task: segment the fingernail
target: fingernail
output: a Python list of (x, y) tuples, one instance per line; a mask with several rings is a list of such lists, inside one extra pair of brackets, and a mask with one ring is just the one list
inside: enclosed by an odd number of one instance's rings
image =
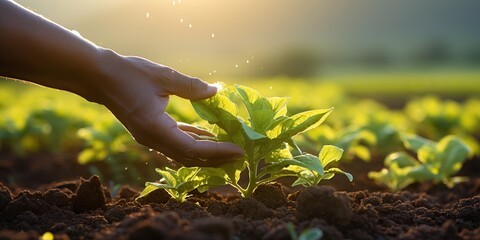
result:
[(216, 93), (217, 92), (221, 91), (223, 87), (221, 83), (217, 82), (218, 83), (210, 84), (209, 83), (209, 87), (214, 88), (216, 89)]

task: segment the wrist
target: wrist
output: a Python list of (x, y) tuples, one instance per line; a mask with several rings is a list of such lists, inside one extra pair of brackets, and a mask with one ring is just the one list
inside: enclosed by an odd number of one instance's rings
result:
[(109, 49), (102, 48), (98, 48), (97, 53), (97, 58), (95, 61), (94, 73), (92, 77), (88, 78), (87, 83), (88, 88), (84, 96), (87, 100), (104, 105), (112, 111), (124, 113), (134, 109), (145, 101), (143, 98), (149, 96), (148, 91), (154, 91), (154, 87), (146, 81), (151, 78), (148, 68), (145, 68), (135, 62), (135, 58), (123, 56)]

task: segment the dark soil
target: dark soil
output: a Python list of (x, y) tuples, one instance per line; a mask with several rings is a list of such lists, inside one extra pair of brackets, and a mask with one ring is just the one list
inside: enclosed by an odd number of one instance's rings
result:
[[(252, 198), (243, 199), (222, 189), (206, 193), (195, 193), (184, 203), (175, 202), (161, 189), (138, 202), (134, 200), (142, 189), (138, 187), (124, 186), (119, 190), (108, 189), (97, 176), (85, 178), (58, 172), (67, 169), (80, 170), (71, 174), (83, 174), (87, 171), (79, 167), (69, 167), (66, 162), (57, 167), (57, 175), (47, 177), (68, 180), (42, 185), (46, 180), (38, 179), (35, 185), (21, 183), (20, 179), (30, 179), (31, 173), (14, 172), (3, 167), (0, 186), (0, 239), (37, 239), (45, 232), (52, 232), (56, 239), (291, 239), (285, 224), (292, 222), (298, 233), (311, 228), (318, 228), (323, 231), (324, 239), (480, 239), (480, 178), (477, 171), (469, 180), (450, 189), (442, 185), (434, 185), (429, 183), (412, 185), (403, 192), (390, 193), (365, 179), (357, 185), (345, 184), (346, 180), (338, 176), (336, 181), (321, 183), (328, 184), (343, 180), (343, 184), (332, 184), (340, 191), (328, 186), (293, 189), (276, 183), (259, 187)], [(465, 174), (477, 167), (478, 163), (467, 162), (468, 170), (462, 170)], [(16, 182), (8, 181), (8, 176), (15, 176)]]

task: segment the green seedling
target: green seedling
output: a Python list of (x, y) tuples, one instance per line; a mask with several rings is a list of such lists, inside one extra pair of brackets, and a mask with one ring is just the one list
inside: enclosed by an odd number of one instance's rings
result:
[(451, 177), (460, 170), (464, 162), (469, 156), (471, 152), (470, 148), (458, 137), (451, 135), (444, 137), (437, 143), (420, 137), (415, 135), (404, 135), (403, 140), (404, 146), (409, 150), (417, 153), (417, 159), (404, 152), (396, 152), (391, 154), (386, 157), (384, 163), (386, 167), (378, 172), (369, 172), (368, 176), (378, 182), (387, 186), (393, 191), (398, 191), (415, 182), (422, 182), (431, 181), (435, 183), (443, 182), (447, 186), (451, 187), (456, 183), (464, 179), (461, 177)]
[[(235, 85), (236, 86), (225, 87), (217, 93), (214, 97), (204, 100), (192, 102), (194, 108), (201, 118), (213, 125), (212, 131), (216, 134), (218, 141), (229, 141), (243, 147), (245, 154), (242, 160), (214, 169), (225, 174), (226, 183), (234, 187), (245, 197), (249, 197), (258, 185), (269, 182), (284, 176), (297, 176), (301, 179), (295, 183), (300, 184), (314, 185), (322, 179), (331, 178), (334, 174), (343, 171), (333, 169), (327, 173), (324, 169), (324, 163), (328, 163), (339, 159), (338, 155), (321, 154), (320, 158), (307, 153), (303, 153), (295, 143), (293, 137), (301, 133), (317, 127), (323, 122), (333, 109), (322, 109), (303, 112), (287, 117), (287, 107), (288, 97), (263, 97), (256, 91), (245, 86)], [(248, 171), (248, 186), (239, 185), (240, 175), (244, 170)], [(245, 119), (240, 116), (236, 102), (242, 102), (245, 107), (248, 117)], [(290, 148), (295, 149), (300, 155), (293, 157)], [(321, 152), (327, 153), (331, 151), (334, 147), (330, 146)]]
[[(284, 167), (278, 172), (284, 176), (289, 174), (298, 177), (296, 181), (291, 185), (294, 186), (301, 185), (306, 187), (318, 185), (321, 180), (331, 179), (337, 174), (343, 174), (351, 181), (353, 181), (353, 176), (349, 173), (335, 167), (325, 168), (331, 163), (340, 160), (344, 151), (337, 147), (330, 145), (325, 145), (321, 150), (318, 157), (307, 153), (293, 158), (295, 160), (305, 163), (303, 167), (302, 164), (290, 164), (291, 160), (284, 160), (279, 163), (271, 165), (267, 167), (275, 168)], [(323, 172), (312, 169), (310, 166), (316, 165), (319, 161)], [(273, 171), (269, 169), (267, 171)]]
[(287, 224), (286, 223), (286, 227), (292, 240), (320, 240), (323, 236), (323, 232), (321, 229), (317, 228), (312, 228), (304, 230), (299, 236), (296, 230), (295, 231), (295, 227), (291, 222)]
[(171, 197), (180, 202), (184, 202), (189, 195), (190, 192), (196, 189), (200, 192), (203, 192), (214, 186), (220, 186), (225, 185), (225, 181), (223, 175), (218, 175), (218, 171), (212, 171), (212, 169), (195, 167), (181, 167), (180, 169), (176, 170), (165, 168), (165, 170), (157, 169), (156, 170), (163, 178), (158, 182), (147, 182), (146, 187), (137, 199), (144, 197), (156, 189), (164, 189)]

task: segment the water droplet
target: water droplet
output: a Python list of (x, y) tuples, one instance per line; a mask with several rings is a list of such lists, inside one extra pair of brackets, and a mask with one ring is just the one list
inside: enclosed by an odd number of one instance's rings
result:
[(176, 5), (176, 1), (174, 1), (172, 3), (174, 7)]
[(271, 86), (269, 86), (269, 89), (272, 90), (274, 88)]
[(246, 63), (249, 64), (249, 60), (246, 60)]
[(211, 77), (212, 73), (211, 72), (208, 73)]
[(214, 32), (213, 34), (212, 32), (211, 37), (214, 38), (215, 36)]
[(149, 18), (150, 15), (148, 11), (146, 14), (146, 18)]
[(77, 36), (81, 37), (81, 34), (76, 30), (71, 30), (71, 32)]
[(128, 167), (125, 167), (125, 171), (129, 170), (128, 169)]
[(150, 162), (145, 162), (145, 165), (148, 165), (149, 163)]
[(192, 24), (189, 24), (189, 28), (192, 28)]
[(238, 64), (237, 65), (236, 63), (235, 68), (238, 68)]
[(183, 23), (184, 21), (183, 17), (182, 19), (181, 17), (180, 22)]
[(216, 70), (213, 70), (213, 73), (216, 73)]

